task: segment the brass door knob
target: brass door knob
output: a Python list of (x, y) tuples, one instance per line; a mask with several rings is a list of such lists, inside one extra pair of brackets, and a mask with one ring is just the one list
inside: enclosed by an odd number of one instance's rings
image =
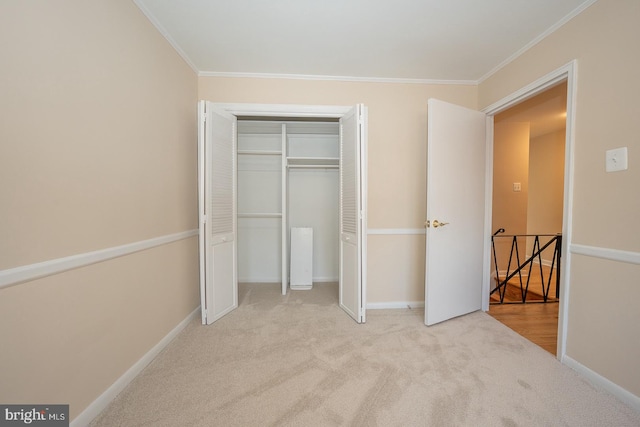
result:
[(437, 220), (432, 221), (432, 222), (428, 220), (426, 222), (427, 229), (428, 228), (432, 225), (435, 228), (442, 227), (450, 223), (446, 222), (441, 222), (436, 219)]

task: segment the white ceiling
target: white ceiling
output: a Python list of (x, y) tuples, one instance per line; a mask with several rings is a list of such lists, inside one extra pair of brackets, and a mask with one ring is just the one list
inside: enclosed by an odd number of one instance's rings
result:
[(201, 74), (244, 75), (284, 75), (381, 80), (391, 79), (404, 80), (478, 82), (593, 3), (594, 0), (181, 0), (133, 0), (194, 69)]

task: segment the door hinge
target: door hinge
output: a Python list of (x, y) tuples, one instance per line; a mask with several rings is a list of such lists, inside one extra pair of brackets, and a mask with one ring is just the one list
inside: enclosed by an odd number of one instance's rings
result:
[(358, 122), (361, 127), (365, 126), (364, 125), (365, 114), (364, 113), (364, 107), (360, 107), (359, 109), (358, 107)]
[(207, 223), (207, 215), (203, 215), (202, 218), (202, 223), (205, 224)]

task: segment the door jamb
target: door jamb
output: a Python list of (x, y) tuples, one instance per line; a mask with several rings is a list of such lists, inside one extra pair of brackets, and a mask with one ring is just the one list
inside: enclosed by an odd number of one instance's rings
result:
[(567, 84), (567, 106), (565, 144), (565, 155), (562, 248), (563, 265), (560, 280), (560, 296), (558, 322), (557, 359), (562, 362), (566, 354), (566, 340), (568, 321), (568, 299), (570, 290), (571, 254), (569, 250), (572, 240), (574, 153), (574, 147), (577, 76), (577, 61), (573, 60), (568, 63), (483, 109), (487, 116), (487, 120), (485, 196), (485, 238), (483, 287), (482, 292), (483, 304), (483, 311), (488, 311), (489, 305), (490, 279), (490, 256), (493, 176), (493, 139), (494, 135), (493, 120), (495, 115), (521, 102), (534, 96), (559, 83), (566, 80)]
[(297, 117), (340, 118), (350, 110), (352, 106), (345, 107), (341, 106), (325, 106), (285, 104), (254, 104), (220, 103), (215, 103), (214, 105), (234, 115), (239, 116), (274, 117)]
[[(339, 119), (352, 110), (353, 106), (302, 105), (292, 104), (258, 104), (236, 103), (213, 103), (214, 106), (236, 116), (273, 117), (287, 117), (304, 118), (308, 117), (319, 118), (335, 118)], [(360, 309), (360, 317), (364, 323), (364, 312), (366, 305), (366, 287), (367, 252), (366, 243), (367, 194), (366, 195), (367, 186), (365, 181), (363, 189), (363, 196), (362, 207), (364, 211), (361, 235), (364, 239), (362, 246), (362, 263), (361, 282), (362, 301)], [(366, 131), (367, 122), (362, 124), (365, 128), (363, 137), (366, 145), (367, 136)], [(366, 163), (362, 168), (366, 177)], [(365, 161), (367, 157), (363, 157)]]

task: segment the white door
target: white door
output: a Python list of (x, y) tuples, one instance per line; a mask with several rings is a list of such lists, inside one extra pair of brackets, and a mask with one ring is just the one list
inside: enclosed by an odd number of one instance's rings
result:
[(199, 104), (199, 134), (198, 138), (199, 168), (200, 266), (200, 277), (202, 320), (203, 324), (211, 324), (237, 307), (236, 240), (236, 122), (236, 117), (213, 107), (210, 102), (202, 101)]
[(366, 110), (364, 106), (358, 105), (340, 119), (340, 264), (339, 287), (339, 303), (342, 309), (359, 323), (365, 322), (365, 313), (364, 302), (365, 298), (366, 250), (366, 139)]
[(481, 309), (483, 276), (484, 250), (486, 117), (483, 113), (433, 99), (428, 99), (427, 197), (425, 299), (425, 324), (430, 325)]

